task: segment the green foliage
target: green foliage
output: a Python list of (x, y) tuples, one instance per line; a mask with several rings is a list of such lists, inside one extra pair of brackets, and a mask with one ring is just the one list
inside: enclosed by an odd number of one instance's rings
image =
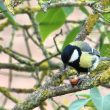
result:
[(110, 0), (102, 0), (103, 9), (103, 13), (101, 14), (104, 20), (110, 23)]
[(110, 43), (110, 31), (107, 32), (107, 37)]
[(90, 101), (90, 99), (80, 99), (75, 101), (69, 106), (69, 110), (74, 110), (72, 109), (77, 110), (78, 110)]
[(62, 49), (71, 42), (73, 41), (76, 36), (79, 32), (80, 31), (80, 27), (79, 26), (74, 28), (69, 32), (69, 33), (65, 39), (63, 45)]
[(105, 13), (101, 16), (103, 16), (104, 20), (110, 23), (110, 13)]
[[(100, 31), (100, 41), (99, 50), (101, 54), (101, 56), (103, 56), (110, 57), (110, 51), (109, 53), (110, 49), (110, 33), (105, 27), (101, 33)], [(102, 27), (100, 24), (100, 29)], [(107, 42), (105, 44), (105, 39)], [(99, 28), (99, 27), (98, 26), (98, 28)]]
[(95, 109), (96, 108), (98, 110), (110, 110), (110, 94), (109, 94), (105, 96), (101, 96), (100, 92), (99, 91), (96, 87), (92, 88), (90, 91), (90, 95), (86, 94), (88, 95), (84, 94), (78, 94), (80, 95), (76, 94), (79, 96), (83, 97), (83, 98), (76, 100), (71, 103), (69, 107), (69, 110), (73, 110), (74, 107), (74, 110), (79, 110), (84, 106), (86, 105), (87, 106), (93, 107)]
[(62, 9), (61, 8), (57, 9), (59, 8), (55, 9), (49, 9), (46, 13), (42, 12), (39, 12), (36, 17), (36, 19), (39, 24), (40, 33), (44, 42), (45, 38), (46, 39), (49, 34), (57, 29), (63, 25), (65, 21), (66, 17)]
[(60, 27), (65, 23), (66, 18), (73, 10), (73, 8), (62, 8), (64, 9), (60, 8), (56, 8), (54, 9), (49, 9), (46, 13), (42, 12), (39, 12), (36, 16), (36, 20), (39, 24), (40, 33), (42, 37), (43, 41), (45, 41), (45, 40), (48, 36), (48, 35)]
[(11, 24), (15, 27), (17, 27), (17, 24), (15, 20), (13, 14), (12, 16), (11, 12), (9, 12), (7, 8), (1, 0), (0, 4), (0, 8), (1, 12), (6, 16), (4, 17), (7, 17)]
[(97, 109), (98, 110), (110, 110), (110, 94), (109, 94), (105, 96), (101, 96), (101, 95), (98, 89), (96, 88), (92, 88), (90, 92), (92, 100), (94, 104)]
[(105, 32), (101, 32), (100, 41), (99, 47), (100, 49), (104, 47), (101, 46), (103, 46), (105, 37), (106, 36)]
[(81, 6), (79, 7), (82, 12), (86, 15), (89, 15), (89, 13), (87, 9), (83, 6)]
[(90, 95), (88, 94), (83, 94), (85, 93), (81, 94), (74, 94), (79, 97), (90, 98)]
[(93, 87), (90, 91), (90, 94), (94, 104), (98, 110), (101, 110), (101, 106), (100, 106), (102, 102), (101, 101), (101, 95), (99, 91), (95, 86), (94, 89)]
[(65, 7), (63, 8), (62, 8), (66, 16), (70, 15), (73, 11), (74, 9), (74, 7)]
[(101, 56), (103, 56), (110, 57), (110, 44), (103, 44), (103, 45), (100, 49)]
[(2, 107), (0, 107), (0, 110), (7, 110)]

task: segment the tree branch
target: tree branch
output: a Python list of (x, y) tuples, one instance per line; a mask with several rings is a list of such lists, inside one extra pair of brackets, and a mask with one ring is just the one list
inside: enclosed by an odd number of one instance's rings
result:
[[(84, 3), (76, 3), (73, 1), (69, 1), (65, 2), (61, 2), (55, 3), (51, 3), (47, 6), (47, 10), (49, 8), (56, 8), (61, 7), (65, 7), (76, 6), (74, 7), (83, 6), (81, 5), (86, 6), (90, 6), (94, 3), (90, 3), (84, 2), (86, 3), (82, 2)], [(18, 8), (16, 7), (14, 10), (15, 14), (26, 13), (31, 13), (35, 12), (42, 11), (42, 7), (40, 5), (36, 5), (38, 6), (32, 7)]]
[[(60, 80), (59, 83), (60, 85), (61, 83), (60, 81), (68, 77), (68, 74), (67, 72), (63, 74), (58, 74), (53, 76), (50, 81), (47, 82), (42, 86), (26, 98), (24, 102), (22, 103), (17, 104), (13, 109), (14, 110), (29, 110), (34, 108), (38, 106), (39, 106), (39, 104), (43, 101), (44, 101), (49, 98), (62, 95), (75, 92), (88, 89), (94, 87), (92, 86), (97, 86), (108, 83), (109, 81), (110, 83), (110, 67), (109, 69), (110, 62), (104, 62), (100, 64), (97, 69), (93, 72), (92, 71), (92, 75), (93, 75), (95, 76), (90, 79), (92, 80), (85, 81), (78, 86), (73, 86), (70, 84), (69, 84), (62, 86), (53, 86), (51, 85), (59, 80)], [(69, 74), (75, 74), (74, 72), (70, 72)], [(99, 73), (101, 74), (98, 74)], [(97, 74), (99, 75), (96, 75)]]
[(11, 100), (16, 103), (18, 103), (19, 102), (17, 98), (16, 98), (12, 95), (9, 93), (11, 92), (7, 91), (9, 90), (3, 87), (0, 87), (0, 92), (3, 94)]
[(20, 57), (19, 55), (15, 54), (8, 48), (3, 48), (1, 45), (0, 47), (0, 51), (5, 52), (3, 53), (7, 54), (22, 64), (31, 65), (32, 65), (32, 62), (30, 61), (25, 60)]
[(17, 64), (11, 63), (13, 64), (7, 63), (0, 63), (0, 69), (12, 69), (17, 71), (21, 71), (34, 72), (35, 71), (35, 67), (22, 65), (21, 64)]
[(77, 40), (80, 41), (78, 40), (84, 41), (88, 34), (89, 35), (90, 34), (94, 26), (98, 20), (99, 19), (99, 15), (97, 14), (92, 14), (94, 15), (89, 15), (89, 16), (84, 25), (83, 25), (81, 30), (79, 34), (76, 36), (75, 40)]
[[(22, 71), (31, 72), (35, 72), (37, 67), (40, 69), (39, 70), (39, 71), (46, 70), (48, 70), (48, 64), (44, 62), (41, 64), (36, 66), (36, 64), (34, 67), (34, 63), (32, 66), (27, 66), (19, 64), (13, 64), (15, 63), (9, 64), (11, 63), (0, 63), (0, 69), (12, 69), (17, 71), (21, 71), (22, 73)], [(51, 63), (50, 68), (51, 66), (51, 70), (59, 69), (60, 68), (60, 64), (57, 64)], [(40, 67), (38, 67), (38, 66), (39, 66)]]

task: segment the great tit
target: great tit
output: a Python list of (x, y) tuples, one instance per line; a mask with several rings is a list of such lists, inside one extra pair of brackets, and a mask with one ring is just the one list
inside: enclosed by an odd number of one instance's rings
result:
[(80, 72), (87, 72), (87, 73), (94, 70), (96, 68), (100, 61), (100, 53), (95, 49), (91, 47), (88, 43), (81, 41), (75, 41), (71, 43), (64, 48), (61, 54), (61, 58), (64, 64), (64, 68), (66, 68), (67, 64), (68, 65), (76, 69), (79, 75)]

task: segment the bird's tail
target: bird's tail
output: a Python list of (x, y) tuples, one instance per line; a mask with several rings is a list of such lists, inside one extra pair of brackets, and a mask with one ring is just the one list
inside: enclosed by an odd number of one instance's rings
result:
[(110, 58), (108, 57), (100, 57), (100, 61), (110, 61)]

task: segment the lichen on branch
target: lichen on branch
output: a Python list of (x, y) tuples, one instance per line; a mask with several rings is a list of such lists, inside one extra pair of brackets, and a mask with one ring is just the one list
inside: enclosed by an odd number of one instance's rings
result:
[[(82, 82), (80, 86), (73, 86), (70, 84), (63, 85), (59, 86), (57, 85), (58, 86), (54, 86), (50, 85), (53, 84), (59, 80), (63, 79), (63, 80), (67, 78), (69, 76), (68, 73), (68, 72), (63, 73), (65, 74), (59, 73), (61, 74), (54, 75), (50, 81), (51, 82), (46, 83), (42, 86), (40, 87), (34, 92), (29, 96), (27, 97), (23, 103), (20, 103), (13, 108), (13, 110), (29, 110), (34, 108), (40, 105), (40, 103), (44, 101), (49, 98), (62, 95), (66, 94), (80, 91), (89, 89), (95, 86), (97, 86), (105, 84), (110, 82), (110, 66), (109, 68), (110, 62), (105, 61), (107, 62), (103, 62), (98, 66), (99, 67), (90, 74), (94, 75), (91, 77), (91, 80), (89, 80)], [(75, 74), (75, 72), (70, 71), (69, 75)], [(60, 82), (59, 82), (59, 85), (62, 83)]]

